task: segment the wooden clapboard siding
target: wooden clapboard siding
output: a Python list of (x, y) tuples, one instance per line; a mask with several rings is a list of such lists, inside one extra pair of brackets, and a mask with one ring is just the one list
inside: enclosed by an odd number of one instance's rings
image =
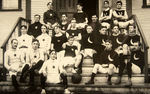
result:
[(43, 22), (43, 14), (46, 10), (47, 12), (47, 3), (53, 0), (31, 0), (31, 20), (34, 21), (34, 15), (37, 14), (41, 15), (41, 22)]
[[(0, 33), (1, 31), (0, 38), (0, 45), (2, 45), (4, 41), (5, 41), (7, 37), (10, 33), (14, 25), (18, 18), (19, 17), (24, 17), (25, 19), (26, 11), (26, 0), (22, 0), (22, 11), (1, 11), (0, 14)], [(2, 49), (0, 49), (0, 65), (1, 65), (3, 60), (2, 55)]]

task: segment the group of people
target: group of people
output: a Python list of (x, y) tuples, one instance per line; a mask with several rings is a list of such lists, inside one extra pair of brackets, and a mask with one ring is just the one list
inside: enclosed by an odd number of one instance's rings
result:
[(97, 73), (108, 73), (108, 84), (110, 85), (112, 84), (111, 80), (113, 73), (118, 73), (118, 78), (116, 84), (120, 84), (124, 69), (126, 68), (129, 80), (127, 83), (128, 87), (132, 85), (131, 78), (133, 73), (142, 73), (144, 66), (144, 57), (143, 52), (141, 48), (142, 46), (140, 40), (140, 36), (137, 34), (135, 25), (133, 20), (128, 18), (127, 11), (122, 9), (122, 2), (119, 0), (116, 3), (117, 8), (113, 11), (110, 6), (108, 0), (104, 0), (104, 9), (99, 19), (96, 15), (91, 16), (92, 22), (88, 22), (88, 18), (86, 14), (82, 9), (83, 7), (81, 3), (77, 4), (77, 12), (75, 13), (70, 21), (68, 21), (67, 14), (62, 14), (60, 19), (57, 14), (53, 9), (53, 2), (47, 3), (48, 11), (44, 12), (43, 19), (44, 24), (40, 24), (40, 15), (36, 14), (34, 17), (35, 22), (29, 26), (28, 30), (26, 25), (21, 25), (21, 36), (15, 39), (11, 39), (11, 48), (5, 52), (5, 61), (4, 65), (9, 72), (11, 79), (12, 77), (12, 82), (15, 88), (18, 89), (18, 83), (16, 79), (17, 72), (21, 72), (20, 81), (21, 83), (25, 83), (27, 77), (30, 73), (30, 79), (29, 84), (34, 87), (34, 80), (35, 74), (41, 74), (41, 79), (42, 93), (45, 89), (45, 83), (55, 83), (64, 84), (65, 92), (69, 92), (68, 88), (67, 73), (66, 69), (71, 67), (71, 73), (75, 73), (82, 74), (82, 67), (83, 59), (90, 58), (94, 60), (94, 66), (92, 72), (91, 79), (85, 84), (94, 84), (94, 78)]

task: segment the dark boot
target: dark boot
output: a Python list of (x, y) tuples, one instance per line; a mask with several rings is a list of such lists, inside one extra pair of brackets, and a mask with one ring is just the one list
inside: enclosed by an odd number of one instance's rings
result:
[(112, 77), (112, 75), (108, 75), (107, 83), (108, 85), (112, 85), (111, 79)]
[(18, 92), (19, 89), (19, 85), (16, 79), (16, 76), (14, 75), (12, 75), (12, 83), (14, 87)]
[(96, 74), (94, 73), (92, 73), (91, 78), (87, 83), (84, 84), (94, 84), (94, 79)]

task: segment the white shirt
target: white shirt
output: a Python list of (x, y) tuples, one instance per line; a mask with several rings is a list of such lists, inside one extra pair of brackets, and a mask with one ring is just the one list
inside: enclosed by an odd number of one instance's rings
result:
[(24, 47), (31, 48), (32, 38), (33, 37), (27, 34), (23, 34), (25, 35), (22, 35), (17, 38), (18, 42), (18, 48), (20, 48), (24, 46)]
[(6, 51), (5, 54), (5, 62), (4, 63), (6, 64), (4, 64), (6, 68), (6, 69), (13, 68), (15, 69), (15, 67), (17, 71), (18, 69), (18, 68), (22, 66), (24, 61), (23, 62), (23, 58), (21, 54), (20, 50), (14, 49), (10, 49)]
[(62, 70), (62, 66), (59, 61), (60, 60), (55, 59), (55, 60), (50, 59), (45, 62), (44, 63), (40, 71), (38, 72), (47, 74), (47, 81), (45, 82), (50, 83), (57, 83), (61, 82), (60, 78), (60, 74)]
[(46, 33), (44, 34), (42, 34), (36, 38), (38, 39), (40, 44), (40, 48), (44, 49), (49, 50), (51, 46), (51, 37)]
[(39, 60), (43, 60), (44, 62), (44, 55), (43, 51), (39, 50), (41, 49), (33, 50), (35, 49), (31, 49), (27, 51), (26, 59), (26, 63), (27, 63), (32, 66), (33, 65), (35, 65)]

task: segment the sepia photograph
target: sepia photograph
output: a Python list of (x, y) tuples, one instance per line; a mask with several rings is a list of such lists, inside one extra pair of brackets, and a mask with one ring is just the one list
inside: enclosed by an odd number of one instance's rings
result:
[(149, 49), (150, 41), (150, 0), (0, 0), (0, 73), (0, 94), (150, 94), (150, 53)]

